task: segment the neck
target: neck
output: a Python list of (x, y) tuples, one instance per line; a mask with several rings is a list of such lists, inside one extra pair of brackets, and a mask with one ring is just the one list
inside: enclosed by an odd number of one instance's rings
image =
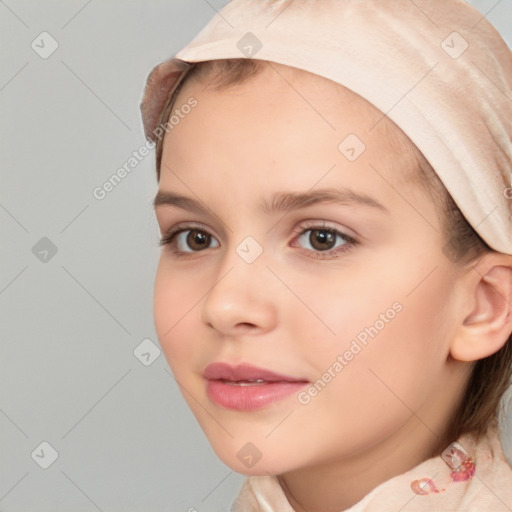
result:
[(309, 466), (283, 473), (279, 478), (282, 489), (290, 504), (296, 512), (339, 512), (347, 509), (356, 504), (381, 483), (410, 470), (422, 462), (440, 454), (454, 439), (447, 439), (449, 425), (454, 411), (461, 398), (458, 390), (462, 389), (464, 382), (459, 382), (457, 386), (442, 385), (438, 388), (446, 391), (435, 394), (432, 400), (425, 403), (416, 411), (410, 410), (410, 415), (403, 425), (389, 436), (373, 441), (367, 449), (345, 456), (334, 452), (331, 460), (324, 460), (321, 464)]
[(380, 484), (409, 470), (443, 450), (446, 446), (440, 444), (440, 439), (421, 423), (418, 419), (414, 418), (414, 422), (405, 426), (403, 431), (398, 431), (381, 443), (364, 452), (344, 460), (342, 464), (337, 460), (317, 466), (289, 472), (279, 476), (279, 482), (290, 504), (296, 512), (339, 512), (349, 508), (357, 503), (372, 490)]

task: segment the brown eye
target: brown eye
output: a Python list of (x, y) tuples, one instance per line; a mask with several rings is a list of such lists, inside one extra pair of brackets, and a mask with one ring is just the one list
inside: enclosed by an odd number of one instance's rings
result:
[(321, 229), (310, 229), (309, 242), (315, 250), (323, 251), (328, 250), (334, 248), (336, 241), (336, 234), (333, 230)]
[(207, 232), (199, 229), (184, 229), (171, 237), (178, 252), (186, 253), (197, 252), (210, 248), (220, 246), (219, 242), (211, 235)]
[(323, 226), (314, 226), (302, 230), (293, 245), (297, 245), (320, 258), (321, 253), (323, 257), (335, 257), (340, 253), (348, 250), (357, 243), (355, 239), (334, 228)]
[(187, 235), (186, 240), (187, 246), (191, 249), (195, 251), (203, 250), (203, 249), (208, 247), (210, 243), (211, 239), (211, 235), (201, 231), (195, 230), (190, 230)]

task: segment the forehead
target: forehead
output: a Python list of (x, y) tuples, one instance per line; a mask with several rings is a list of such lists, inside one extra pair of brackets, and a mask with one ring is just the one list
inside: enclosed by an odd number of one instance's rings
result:
[[(204, 72), (186, 82), (177, 97), (173, 109), (174, 113), (192, 97), (197, 100), (197, 106), (178, 123), (164, 138), (162, 180), (166, 177), (165, 165), (184, 170), (191, 175), (205, 166), (211, 174), (228, 179), (229, 169), (257, 169), (262, 176), (266, 175), (265, 170), (279, 171), (271, 177), (274, 181), (287, 178), (311, 186), (311, 181), (301, 169), (309, 169), (311, 177), (317, 177), (334, 165), (363, 176), (376, 175), (370, 164), (377, 165), (382, 172), (389, 173), (391, 181), (404, 181), (415, 164), (412, 143), (384, 114), (358, 95), (342, 86), (327, 79), (301, 70), (278, 64), (261, 61), (262, 70), (244, 81), (219, 90), (212, 86), (212, 76)], [(357, 161), (349, 157), (358, 156)]]
[[(216, 60), (205, 63), (192, 73), (190, 79), (185, 80), (185, 84), (176, 100), (177, 105), (191, 89), (203, 93), (223, 93), (234, 96), (245, 95), (251, 91), (253, 101), (258, 101), (258, 97), (269, 103), (274, 99), (287, 100), (291, 103), (295, 102), (297, 107), (316, 109), (312, 101), (321, 106), (329, 103), (332, 107), (341, 105), (345, 108), (357, 109), (358, 113), (367, 117), (371, 117), (375, 123), (384, 117), (381, 111), (357, 94), (342, 85), (326, 78), (304, 70), (273, 62), (254, 60), (259, 70), (254, 73), (251, 68), (246, 69), (242, 65), (242, 71), (233, 70), (228, 67), (217, 66)], [(389, 125), (395, 125), (388, 120)], [(237, 73), (240, 78), (236, 78)]]

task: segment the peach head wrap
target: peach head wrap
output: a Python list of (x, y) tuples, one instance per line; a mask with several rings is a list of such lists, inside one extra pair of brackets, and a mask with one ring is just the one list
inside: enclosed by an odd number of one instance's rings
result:
[(305, 70), (339, 83), (366, 99), (401, 128), (428, 160), (467, 220), (492, 249), (512, 255), (512, 54), (505, 42), (484, 16), (461, 0), (231, 0), (195, 38), (172, 58), (155, 67), (148, 76), (141, 105), (145, 136), (156, 142), (155, 130), (162, 107), (192, 63), (214, 59), (249, 58), (269, 61)]

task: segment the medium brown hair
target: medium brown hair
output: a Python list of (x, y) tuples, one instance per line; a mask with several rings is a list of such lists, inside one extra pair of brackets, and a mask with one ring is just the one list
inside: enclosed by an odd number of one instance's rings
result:
[[(459, 402), (441, 442), (449, 443), (464, 434), (472, 434), (478, 439), (485, 434), (488, 429), (497, 427), (500, 401), (511, 382), (512, 368), (512, 332), (503, 347), (493, 355), (475, 362), (467, 386), (461, 393)], [(387, 134), (398, 143), (412, 151), (416, 164), (412, 178), (429, 193), (438, 209), (441, 221), (445, 243), (443, 250), (447, 257), (453, 261), (462, 265), (470, 265), (486, 253), (493, 251), (467, 221), (430, 164), (419, 150), (402, 131), (389, 118), (384, 117), (383, 122), (387, 123)], [(163, 125), (167, 122), (177, 97), (184, 84), (193, 77), (208, 79), (208, 89), (219, 91), (244, 82), (262, 69), (260, 62), (252, 59), (222, 59), (196, 63), (192, 65), (164, 106), (157, 125)], [(156, 158), (157, 178), (160, 179), (160, 170), (163, 147), (163, 136), (156, 142)]]

